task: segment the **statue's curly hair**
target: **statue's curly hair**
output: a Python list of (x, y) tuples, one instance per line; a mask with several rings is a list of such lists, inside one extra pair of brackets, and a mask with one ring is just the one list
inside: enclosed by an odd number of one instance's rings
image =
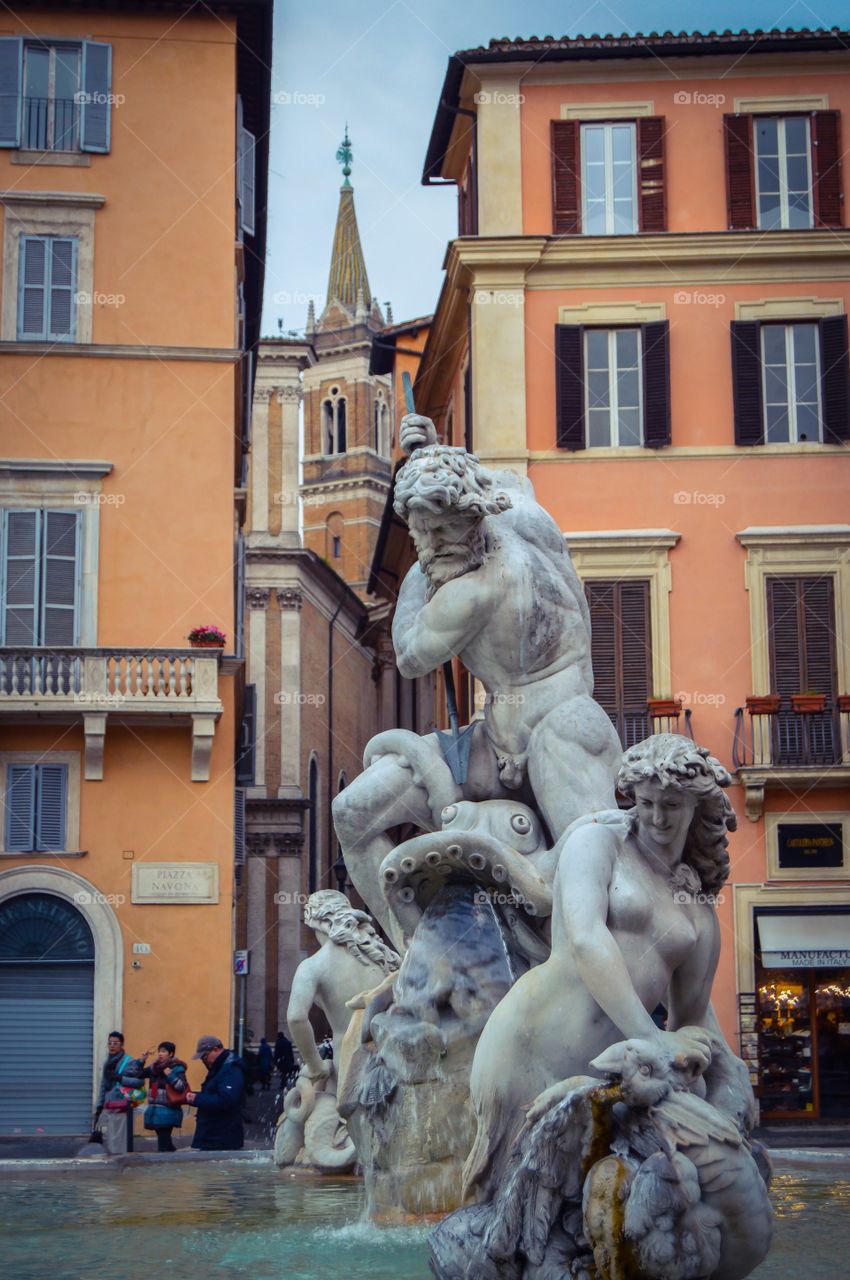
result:
[(400, 967), (400, 956), (381, 940), (368, 914), (353, 907), (346, 896), (337, 890), (325, 889), (311, 894), (307, 900), (304, 911), (304, 921), (307, 926), (313, 928), (317, 926), (327, 929), (331, 942), (344, 947), (364, 964), (371, 963), (381, 968), (386, 975)]
[(416, 449), (399, 473), (395, 483), (394, 508), (397, 515), (406, 522), (411, 510), (422, 510), (437, 514), (449, 511), (480, 517), (497, 514), (510, 508), (512, 503), (507, 493), (495, 487), (493, 476), (479, 461), (477, 457), (463, 448), (443, 445), (431, 445)]
[(723, 789), (731, 784), (730, 774), (706, 748), (696, 746), (690, 738), (674, 734), (656, 734), (630, 748), (624, 753), (617, 781), (618, 789), (634, 802), (636, 785), (645, 781), (655, 781), (696, 796), (697, 804), (687, 837), (682, 859), (698, 874), (704, 893), (716, 893), (726, 881), (730, 870), (727, 832), (736, 830), (737, 820), (731, 804)]

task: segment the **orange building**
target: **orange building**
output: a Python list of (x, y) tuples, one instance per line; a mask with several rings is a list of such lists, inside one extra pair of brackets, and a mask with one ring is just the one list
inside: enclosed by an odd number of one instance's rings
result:
[(450, 58), (422, 181), (454, 180), (459, 190), (459, 235), (447, 247), (445, 280), (416, 382), (416, 407), (434, 417), (446, 440), (470, 444), (485, 462), (526, 473), (565, 533), (592, 608), (596, 691), (627, 745), (660, 728), (689, 733), (730, 767), (739, 826), (731, 842), (732, 877), (719, 908), (724, 944), (714, 996), (722, 1027), (748, 1060), (767, 1118), (850, 1118), (850, 595), (848, 311), (850, 307), (850, 247), (841, 138), (850, 127), (850, 57), (846, 32), (786, 32), (497, 41)]
[[(134, 1055), (167, 1037), (187, 1060), (202, 1032), (230, 1040), (233, 1024), (234, 761), (243, 675), (241, 597), (237, 584), (252, 378), (250, 352), (258, 338), (263, 279), (272, 5), (208, 3), (18, 5), (0, 19), (0, 195), (3, 240), (0, 351), (0, 560), (0, 791), (0, 1034), (5, 1044), (38, 1045), (36, 1056), (6, 1053), (0, 1066), (0, 1133), (87, 1132), (109, 1030), (121, 1028)], [(206, 623), (225, 633), (224, 647), (193, 648), (188, 633)]]

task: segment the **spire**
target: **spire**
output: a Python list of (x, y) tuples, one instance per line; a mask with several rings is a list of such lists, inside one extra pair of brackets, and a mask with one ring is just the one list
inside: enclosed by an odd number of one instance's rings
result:
[(354, 191), (349, 180), (352, 165), (353, 151), (346, 124), (345, 135), (335, 157), (341, 165), (344, 179), (341, 189), (336, 227), (334, 236), (326, 302), (324, 314), (328, 313), (335, 303), (340, 304), (353, 316), (357, 308), (358, 296), (361, 292), (367, 311), (371, 308), (372, 300), (363, 252), (360, 240), (354, 204)]

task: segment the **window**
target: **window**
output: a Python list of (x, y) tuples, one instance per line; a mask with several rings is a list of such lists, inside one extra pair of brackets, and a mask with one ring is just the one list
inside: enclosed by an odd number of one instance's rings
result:
[(590, 613), (592, 633), (592, 661), (594, 676), (594, 696), (612, 720), (625, 749), (641, 741), (651, 733), (648, 705), (652, 690), (652, 662), (650, 624), (650, 584), (648, 580), (636, 579), (624, 581), (594, 580), (584, 584)]
[(783, 443), (840, 443), (850, 438), (850, 363), (847, 317), (839, 314), (805, 322), (784, 323), (750, 320), (735, 321), (731, 326), (735, 443), (748, 446)]
[(347, 443), (347, 400), (339, 394), (340, 388), (335, 386), (330, 389), (329, 397), (322, 402), (322, 452), (326, 455), (346, 453)]
[(818, 341), (818, 328), (816, 324), (765, 324), (762, 328), (762, 350), (765, 439), (768, 443), (820, 440), (820, 375)]
[[(771, 690), (781, 695), (780, 711), (776, 717), (773, 762), (778, 765), (835, 764), (841, 756), (836, 719), (837, 672), (836, 668), (834, 582), (831, 574), (818, 577), (770, 577), (766, 578), (770, 682)], [(793, 709), (791, 696), (803, 693), (817, 693), (824, 696), (824, 710), (801, 713)]]
[(813, 225), (810, 141), (808, 117), (800, 116), (780, 118), (767, 116), (756, 118), (754, 129), (758, 224), (762, 230), (808, 228)]
[(347, 403), (345, 398), (341, 398), (337, 401), (336, 408), (336, 452), (340, 454), (345, 453), (347, 448), (346, 433), (347, 424), (346, 421), (346, 416)]
[(585, 234), (595, 235), (627, 234), (637, 231), (636, 146), (636, 132), (634, 123), (587, 124), (581, 126), (582, 190), (582, 227)]
[(610, 330), (590, 329), (585, 332), (585, 408), (587, 427), (587, 447), (630, 445), (640, 446), (641, 440), (640, 333), (638, 329), (622, 329)]
[(94, 41), (54, 42), (5, 36), (0, 41), (0, 146), (47, 152), (108, 152), (110, 147), (111, 45)]
[(332, 545), (333, 557), (337, 559), (341, 557), (341, 538), (337, 535), (333, 535), (332, 540)]
[(22, 235), (19, 240), (19, 295), (17, 329), (17, 340), (40, 340), (73, 341), (75, 334), (77, 240), (73, 237)]
[(6, 815), (5, 848), (7, 852), (31, 852), (64, 850), (65, 844), (67, 777), (67, 766), (55, 764), (19, 764), (11, 763), (7, 766), (5, 807)]
[(2, 560), (0, 564), (0, 638), (5, 646), (73, 646), (79, 643), (80, 514), (75, 512), (37, 510), (8, 510), (3, 513)]

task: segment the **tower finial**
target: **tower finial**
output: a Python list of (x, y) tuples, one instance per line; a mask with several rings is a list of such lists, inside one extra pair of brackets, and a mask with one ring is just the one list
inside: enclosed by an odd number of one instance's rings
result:
[(341, 165), (344, 178), (344, 186), (350, 186), (349, 178), (351, 171), (353, 156), (353, 151), (348, 132), (347, 122), (346, 122), (344, 138), (336, 154), (336, 160)]

